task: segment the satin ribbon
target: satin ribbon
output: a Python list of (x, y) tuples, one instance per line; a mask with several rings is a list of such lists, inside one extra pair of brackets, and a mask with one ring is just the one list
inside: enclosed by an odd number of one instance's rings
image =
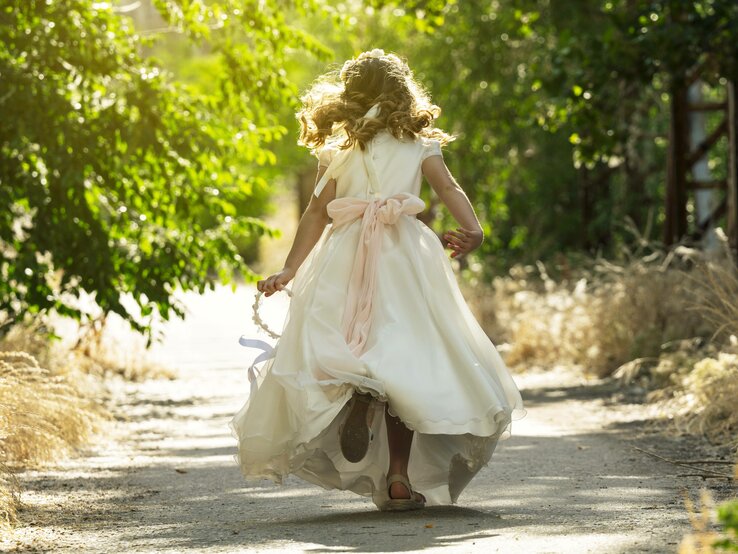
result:
[(373, 311), (373, 302), (376, 286), (376, 270), (383, 239), (384, 226), (395, 224), (402, 215), (416, 215), (425, 209), (425, 201), (410, 193), (400, 193), (383, 199), (365, 199), (354, 197), (339, 197), (326, 204), (328, 214), (333, 220), (333, 228), (337, 229), (362, 217), (360, 237), (349, 280), (348, 295), (342, 322), (342, 331), (351, 352), (357, 357), (364, 351), (371, 326)]
[[(336, 177), (340, 169), (348, 160), (352, 152), (360, 149), (356, 148), (351, 148), (344, 150), (339, 150), (334, 155), (321, 178), (315, 186), (313, 194), (319, 196), (329, 180)], [(374, 103), (361, 119), (372, 119), (379, 115), (379, 103)]]
[(374, 103), (376, 104), (372, 105), (362, 118), (363, 119), (367, 119), (376, 118), (376, 117), (379, 113), (379, 103)]
[(239, 344), (246, 347), (255, 348), (262, 350), (262, 353), (257, 356), (253, 361), (251, 365), (248, 369), (248, 378), (250, 385), (250, 391), (249, 396), (253, 395), (257, 389), (257, 381), (256, 383), (257, 373), (256, 366), (257, 364), (272, 358), (276, 355), (276, 349), (264, 341), (257, 339), (250, 339), (242, 335), (239, 339)]
[[(376, 285), (376, 267), (381, 246), (383, 229), (385, 225), (395, 224), (401, 215), (415, 215), (425, 209), (425, 203), (418, 197), (409, 193), (402, 193), (383, 199), (364, 199), (353, 197), (336, 198), (327, 204), (328, 215), (333, 219), (333, 230), (363, 217), (360, 239), (350, 278), (347, 303), (342, 322), (342, 331), (352, 353), (358, 357), (364, 349), (370, 328), (373, 309), (373, 298)], [(251, 396), (257, 389), (257, 374), (256, 365), (275, 357), (276, 349), (264, 341), (241, 336), (238, 344), (263, 351), (254, 360), (248, 370)], [(316, 187), (314, 194), (318, 196), (329, 179), (334, 177), (338, 170), (348, 159), (353, 149), (347, 149), (336, 154)], [(362, 118), (366, 119), (373, 118), (379, 114), (379, 103), (372, 106)], [(376, 175), (367, 168), (367, 176), (370, 181), (376, 181)], [(366, 167), (366, 157), (364, 153), (364, 163)]]

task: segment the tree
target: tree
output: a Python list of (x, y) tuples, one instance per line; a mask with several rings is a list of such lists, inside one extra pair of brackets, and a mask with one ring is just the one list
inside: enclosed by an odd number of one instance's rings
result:
[[(642, 230), (649, 220), (659, 222), (663, 217), (669, 90), (671, 79), (681, 78), (699, 61), (707, 60), (708, 76), (714, 82), (734, 76), (738, 49), (738, 4), (728, 0), (695, 2), (639, 0), (566, 1), (546, 0), (521, 0), (513, 2), (450, 3), (442, 13), (443, 23), (421, 33), (407, 22), (395, 21), (393, 11), (386, 9), (370, 16), (364, 25), (371, 33), (357, 40), (403, 53), (444, 111), (438, 123), (459, 136), (449, 147), (448, 164), (470, 196), (483, 221), (487, 238), (479, 255), (491, 274), (519, 261), (529, 262), (583, 250), (611, 255), (634, 238), (621, 223), (630, 217)], [(446, 213), (438, 224), (451, 225)]]
[[(288, 23), (288, 13), (302, 14), (321, 12), (333, 16), (333, 10), (310, 0), (279, 3), (232, 0), (209, 2), (158, 0), (153, 2), (171, 31), (178, 32), (194, 43), (207, 44), (218, 57), (214, 91), (207, 93), (179, 82), (141, 51), (157, 36), (144, 37), (110, 3), (79, 0), (6, 0), (0, 9), (0, 227), (0, 322), (5, 329), (28, 313), (34, 315), (52, 310), (81, 320), (90, 316), (73, 300), (84, 291), (92, 293), (103, 314), (116, 312), (152, 342), (151, 318), (155, 310), (166, 320), (171, 311), (183, 318), (184, 312), (172, 297), (175, 288), (203, 291), (218, 279), (227, 283), (237, 276), (255, 277), (233, 244), (242, 237), (274, 232), (259, 219), (269, 189), (263, 170), (276, 160), (270, 146), (287, 131), (275, 115), (283, 105), (297, 103), (297, 91), (283, 67), (290, 48), (324, 59), (331, 53), (309, 34)], [(131, 293), (141, 313), (139, 318), (120, 302), (125, 293)]]

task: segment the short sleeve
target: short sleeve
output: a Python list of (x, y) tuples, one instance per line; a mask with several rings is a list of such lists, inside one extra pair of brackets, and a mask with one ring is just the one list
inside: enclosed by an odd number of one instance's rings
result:
[(327, 167), (331, 162), (336, 152), (336, 148), (332, 146), (326, 145), (319, 150), (317, 154), (319, 162), (319, 167), (322, 166)]
[(313, 194), (318, 197), (329, 180), (335, 177), (337, 173), (334, 161), (336, 160), (335, 154), (339, 151), (335, 146), (324, 145), (321, 149), (317, 151), (317, 155), (319, 162), (319, 168), (324, 167), (326, 168), (322, 176), (316, 185)]
[(319, 159), (319, 167), (326, 167), (313, 192), (315, 196), (320, 196), (321, 192), (330, 179), (338, 180), (345, 170), (347, 162), (351, 157), (351, 153), (361, 151), (355, 148), (342, 149), (334, 145), (329, 146), (325, 146), (316, 153)]
[(435, 155), (442, 156), (441, 145), (440, 141), (435, 139), (428, 139), (424, 141), (423, 153), (421, 161), (422, 161), (431, 156)]

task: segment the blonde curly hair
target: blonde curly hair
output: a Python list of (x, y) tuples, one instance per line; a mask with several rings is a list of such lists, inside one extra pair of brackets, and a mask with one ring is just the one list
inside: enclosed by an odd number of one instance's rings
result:
[[(438, 140), (443, 144), (453, 141), (454, 137), (432, 125), (439, 116), (442, 110), (432, 103), (427, 92), (415, 79), (406, 61), (395, 54), (375, 49), (363, 52), (353, 59), (347, 60), (339, 70), (330, 71), (316, 80), (301, 98), (303, 106), (296, 115), (301, 124), (298, 144), (311, 148), (314, 153), (327, 142), (338, 142), (343, 135), (344, 141), (338, 145), (342, 150), (358, 144), (363, 151), (367, 143), (382, 129), (388, 129), (397, 140), (421, 136)], [(379, 113), (374, 117), (364, 117), (368, 110), (376, 103)]]

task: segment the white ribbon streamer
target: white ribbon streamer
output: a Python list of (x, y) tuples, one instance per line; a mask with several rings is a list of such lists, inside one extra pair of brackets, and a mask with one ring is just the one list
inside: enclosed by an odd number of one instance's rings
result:
[[(276, 348), (262, 340), (249, 338), (242, 334), (238, 341), (241, 346), (262, 350), (261, 354), (257, 355), (248, 369), (248, 377), (250, 384), (250, 397), (257, 389), (257, 376), (262, 373), (256, 369), (256, 365), (275, 357), (276, 353)], [(253, 311), (253, 321), (272, 338), (278, 339), (280, 336), (271, 330), (261, 318), (259, 315), (259, 302), (263, 293), (259, 291), (256, 296), (252, 307)], [(280, 289), (287, 293), (291, 298), (292, 292), (287, 288)]]
[(263, 350), (261, 354), (257, 355), (248, 369), (248, 377), (250, 385), (250, 397), (257, 389), (257, 372), (260, 376), (260, 371), (256, 370), (256, 365), (272, 358), (276, 355), (276, 351), (274, 347), (262, 340), (246, 338), (243, 334), (239, 339), (239, 344), (245, 347)]

